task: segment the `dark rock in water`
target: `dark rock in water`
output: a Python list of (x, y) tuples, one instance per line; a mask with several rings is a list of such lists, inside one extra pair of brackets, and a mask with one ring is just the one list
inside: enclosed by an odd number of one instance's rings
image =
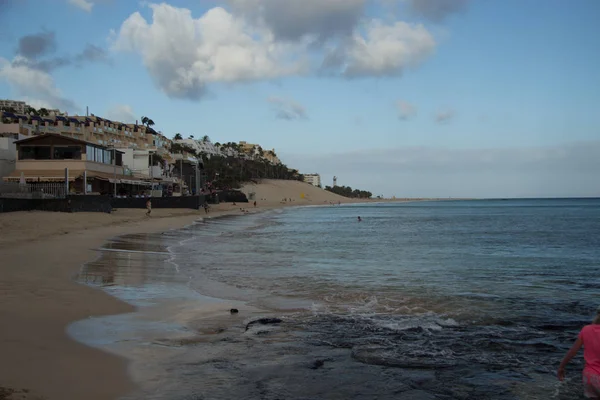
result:
[(318, 359), (313, 362), (309, 368), (311, 369), (315, 369), (315, 370), (323, 366), (326, 360), (320, 359)]
[(278, 324), (282, 322), (282, 320), (278, 318), (261, 318), (256, 320), (255, 320), (248, 323), (245, 330), (247, 331), (251, 325), (258, 324), (266, 325), (269, 324)]
[(230, 309), (230, 313), (233, 314), (235, 314), (239, 312), (239, 310), (235, 308), (231, 308), (233, 309)]

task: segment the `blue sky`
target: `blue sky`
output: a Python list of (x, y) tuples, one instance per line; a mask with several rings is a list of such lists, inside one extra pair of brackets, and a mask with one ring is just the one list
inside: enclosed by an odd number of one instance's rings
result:
[[(159, 3), (107, 0), (0, 0), (0, 98), (23, 98), (35, 104), (57, 107), (76, 113), (90, 112), (112, 118), (135, 119), (147, 114), (165, 134), (206, 135), (219, 142), (244, 140), (275, 149), (285, 163), (304, 172), (320, 172), (326, 184), (337, 174), (338, 182), (388, 196), (491, 197), (600, 195), (597, 154), (592, 152), (600, 139), (600, 53), (597, 40), (600, 35), (600, 2), (593, 0), (499, 0), (479, 1), (457, 0), (287, 0), (182, 0)], [(326, 71), (322, 66), (329, 60), (335, 60)], [(32, 35), (39, 41), (22, 42)]]

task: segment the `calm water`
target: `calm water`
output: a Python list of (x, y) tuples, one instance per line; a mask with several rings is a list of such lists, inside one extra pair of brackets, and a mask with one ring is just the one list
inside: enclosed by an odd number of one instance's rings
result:
[[(580, 399), (581, 355), (569, 366), (567, 383), (558, 385), (553, 373), (581, 327), (588, 323), (600, 301), (600, 199), (559, 200), (477, 201), (310, 207), (237, 217), (206, 220), (185, 229), (158, 235), (132, 235), (108, 243), (100, 258), (83, 269), (81, 281), (102, 286), (110, 293), (142, 307), (138, 314), (86, 320), (71, 327), (71, 333), (78, 339), (132, 359), (132, 374), (142, 389), (130, 398), (205, 399), (247, 398), (252, 399), (455, 399)], [(195, 320), (195, 308), (206, 301), (214, 301), (219, 310), (211, 322)], [(281, 324), (244, 326), (250, 321), (264, 315), (281, 317)], [(229, 304), (244, 304), (263, 310), (245, 309), (237, 317), (226, 314)], [(220, 304), (215, 298), (231, 301)]]

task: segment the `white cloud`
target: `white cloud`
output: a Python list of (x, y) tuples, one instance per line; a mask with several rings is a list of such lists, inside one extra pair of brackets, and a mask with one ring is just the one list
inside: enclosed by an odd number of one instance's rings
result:
[(12, 63), (5, 59), (0, 58), (0, 78), (6, 81), (19, 96), (34, 96), (53, 108), (58, 108), (62, 110), (72, 110), (77, 108), (75, 104), (70, 100), (63, 98), (51, 75), (42, 70), (31, 68), (29, 66)]
[(118, 104), (108, 109), (105, 115), (108, 119), (119, 122), (128, 123), (135, 123), (136, 119), (136, 115), (133, 111), (132, 107), (130, 105)]
[(353, 35), (353, 40), (347, 51), (346, 64), (343, 73), (349, 77), (374, 76), (391, 76), (400, 75), (407, 67), (417, 67), (434, 52), (436, 44), (432, 35), (427, 31), (423, 25), (413, 25), (400, 21), (388, 26), (378, 20), (373, 20), (366, 28), (366, 33), (363, 37), (358, 31)]
[(150, 6), (153, 12), (153, 20), (150, 24), (137, 12), (131, 15), (122, 25), (115, 44), (115, 49), (139, 53), (150, 74), (161, 89), (171, 97), (197, 99), (206, 93), (206, 84), (212, 82), (238, 82), (274, 78), (302, 73), (302, 62), (288, 58), (288, 46), (274, 42), (271, 34), (248, 26), (242, 19), (235, 17), (222, 8), (213, 8), (198, 19), (194, 19), (189, 10), (163, 4)]
[(56, 107), (54, 107), (48, 102), (47, 101), (35, 98), (32, 98), (28, 96), (19, 97), (19, 100), (24, 101), (30, 106), (36, 109), (44, 108), (48, 109), (52, 109)]
[(399, 100), (396, 104), (399, 119), (403, 120), (407, 120), (412, 118), (413, 117), (417, 114), (417, 107), (403, 100)]
[(91, 12), (94, 5), (94, 3), (90, 1), (86, 0), (68, 0), (68, 2), (72, 5), (77, 7), (87, 12)]
[(138, 53), (158, 87), (170, 97), (198, 100), (207, 93), (207, 85), (217, 82), (229, 83), (266, 80), (289, 76), (298, 76), (324, 70), (333, 75), (351, 78), (373, 76), (399, 76), (407, 68), (416, 67), (432, 54), (436, 46), (435, 39), (423, 26), (397, 22), (388, 25), (378, 20), (367, 20), (364, 14), (364, 0), (311, 0), (288, 2), (277, 0), (222, 0), (234, 5), (231, 12), (221, 7), (212, 8), (198, 18), (194, 18), (190, 10), (164, 4), (151, 4), (152, 20), (148, 21), (138, 12), (134, 13), (123, 22), (118, 33), (114, 34), (113, 50)]
[(276, 118), (290, 121), (293, 120), (297, 120), (308, 119), (308, 115), (305, 107), (295, 101), (296, 100), (272, 96), (267, 100), (272, 106)]

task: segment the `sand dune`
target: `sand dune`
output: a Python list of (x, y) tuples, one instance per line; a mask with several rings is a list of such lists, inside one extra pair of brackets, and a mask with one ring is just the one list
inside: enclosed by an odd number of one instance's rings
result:
[(318, 205), (327, 204), (331, 202), (335, 203), (339, 202), (344, 203), (353, 202), (354, 200), (346, 198), (300, 181), (274, 180), (263, 180), (258, 184), (246, 184), (241, 190), (248, 196), (254, 193), (254, 197), (259, 204), (272, 205), (280, 204), (285, 197), (288, 201), (297, 205)]

